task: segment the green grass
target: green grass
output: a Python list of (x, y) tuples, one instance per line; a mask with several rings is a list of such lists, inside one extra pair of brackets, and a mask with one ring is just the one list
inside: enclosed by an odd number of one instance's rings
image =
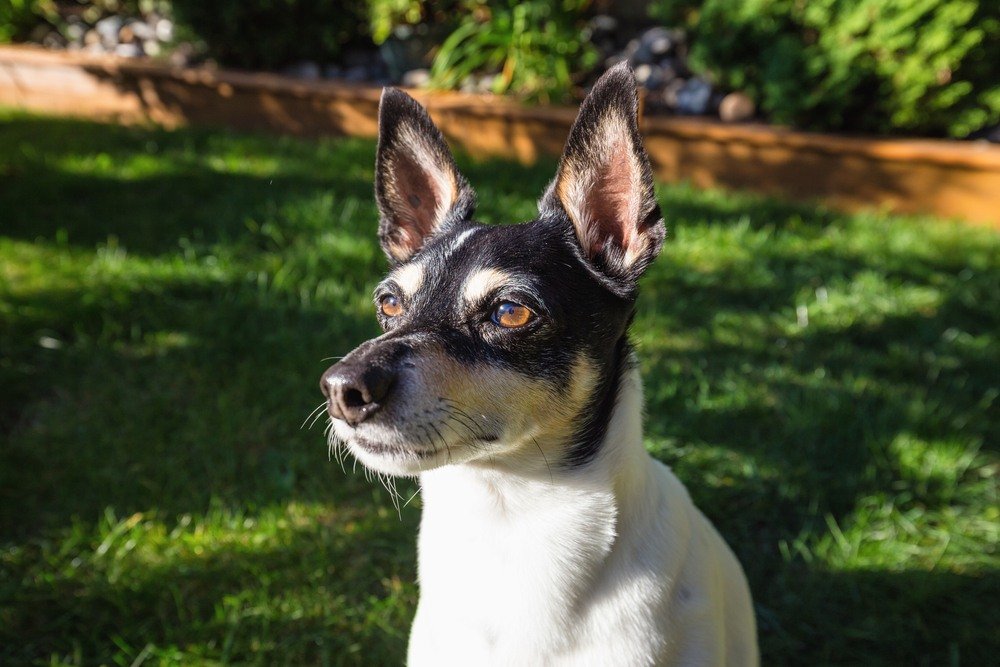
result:
[[(368, 294), (386, 265), (377, 248), (371, 186), (374, 146), (370, 141), (276, 139), (214, 131), (126, 128), (0, 111), (0, 664), (264, 663), (392, 664), (401, 662), (416, 598), (414, 552), (417, 500), (398, 517), (383, 489), (329, 461), (320, 429), (300, 430), (301, 422), (320, 401), (317, 380), (329, 361), (377, 331)], [(647, 447), (674, 468), (741, 558), (755, 594), (765, 664), (988, 665), (1000, 652), (996, 608), (1000, 587), (997, 435), (1000, 431), (1000, 234), (953, 223), (872, 215), (844, 215), (745, 196), (667, 186), (659, 189), (672, 239), (645, 279), (634, 329), (648, 393)], [(531, 168), (459, 160), (480, 194), (480, 218), (495, 222), (528, 219), (554, 165)]]

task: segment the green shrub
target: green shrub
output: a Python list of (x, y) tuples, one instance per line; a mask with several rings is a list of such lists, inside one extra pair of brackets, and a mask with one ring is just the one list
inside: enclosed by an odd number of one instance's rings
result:
[(55, 12), (55, 8), (51, 0), (0, 0), (0, 43), (7, 43), (26, 39), (33, 28), (42, 23), (46, 22)]
[(179, 23), (184, 25), (206, 44), (209, 54), (223, 64), (246, 68), (276, 68), (303, 60), (326, 62), (334, 60), (346, 44), (368, 41), (366, 5), (362, 0), (193, 0), (173, 0), (174, 13)]
[(458, 26), (442, 44), (433, 64), (432, 73), (434, 85), (446, 88), (457, 88), (469, 76), (475, 74), (495, 74), (490, 89), (496, 93), (510, 93), (523, 98), (545, 102), (569, 99), (574, 76), (590, 69), (596, 61), (596, 51), (580, 36), (587, 0), (564, 0), (560, 3), (537, 0), (518, 2), (511, 0), (469, 0), (467, 9)]
[[(996, 76), (1000, 55), (1000, 21), (996, 0), (720, 0), (704, 0), (693, 23), (691, 66), (708, 74), (726, 88), (746, 90), (773, 121), (816, 129), (961, 136), (1000, 121), (1000, 77)], [(689, 4), (671, 0), (669, 5)]]

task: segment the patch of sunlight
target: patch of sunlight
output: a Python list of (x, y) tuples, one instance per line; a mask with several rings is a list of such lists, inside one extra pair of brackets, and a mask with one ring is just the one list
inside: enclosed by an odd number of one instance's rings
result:
[(129, 358), (138, 359), (160, 356), (175, 350), (190, 348), (195, 344), (194, 338), (190, 333), (181, 331), (156, 331), (143, 334), (141, 341), (122, 344), (122, 350)]
[(879, 494), (861, 498), (853, 511), (839, 519), (827, 514), (825, 532), (804, 534), (792, 540), (784, 540), (778, 545), (786, 560), (798, 558), (810, 563), (822, 563), (827, 569), (844, 571), (873, 569), (894, 571), (913, 570), (944, 570), (959, 573), (984, 571), (999, 566), (995, 547), (984, 549), (983, 544), (1000, 544), (1000, 509), (994, 504), (969, 508), (948, 506), (931, 509), (921, 506), (900, 506), (896, 497)]
[(6, 293), (24, 296), (61, 283), (70, 276), (78, 275), (89, 264), (91, 257), (89, 253), (66, 246), (38, 241), (32, 242), (19, 241), (0, 237), (0, 255), (3, 259), (0, 263), (0, 295)]
[(375, 511), (366, 514), (350, 509), (336, 509), (331, 504), (292, 502), (286, 504), (266, 506), (254, 513), (215, 506), (204, 514), (185, 514), (170, 523), (154, 512), (138, 512), (126, 517), (118, 517), (110, 508), (96, 526), (77, 522), (61, 544), (52, 543), (52, 557), (63, 561), (59, 570), (71, 578), (78, 571), (100, 572), (111, 583), (124, 577), (139, 578), (156, 575), (153, 569), (188, 564), (193, 560), (208, 560), (228, 553), (276, 551), (286, 547), (302, 531), (346, 532), (351, 524), (367, 523)]
[(941, 290), (927, 286), (902, 283), (876, 271), (867, 270), (858, 273), (845, 280), (839, 278), (819, 287), (805, 287), (799, 290), (792, 317), (786, 319), (786, 333), (793, 335), (808, 329), (830, 331), (842, 330), (854, 327), (876, 328), (893, 318), (931, 317), (936, 314), (944, 299)]
[(935, 492), (951, 497), (959, 484), (979, 457), (981, 442), (970, 443), (953, 440), (943, 441), (928, 441), (909, 433), (899, 433), (889, 445), (888, 452), (894, 458), (900, 479), (897, 483), (896, 487), (904, 487), (920, 496)]
[(673, 232), (673, 239), (660, 261), (683, 268), (687, 280), (698, 283), (698, 273), (709, 274), (722, 272), (739, 273), (741, 284), (768, 285), (774, 283), (774, 277), (760, 261), (760, 257), (767, 254), (774, 241), (774, 230), (767, 228), (753, 230), (748, 217), (743, 217), (735, 225), (704, 225), (680, 227)]
[(646, 437), (644, 441), (646, 449), (655, 457), (671, 465), (681, 477), (697, 476), (700, 484), (715, 489), (722, 489), (741, 485), (747, 480), (776, 479), (780, 477), (780, 470), (771, 465), (760, 462), (754, 455), (727, 447), (702, 442), (685, 444), (679, 444), (675, 439)]
[(85, 176), (89, 178), (100, 177), (112, 177), (124, 180), (138, 180), (151, 177), (178, 173), (184, 171), (186, 165), (161, 154), (154, 155), (138, 153), (133, 153), (127, 156), (113, 156), (107, 153), (96, 153), (83, 155), (70, 155), (48, 158), (60, 172), (69, 175)]

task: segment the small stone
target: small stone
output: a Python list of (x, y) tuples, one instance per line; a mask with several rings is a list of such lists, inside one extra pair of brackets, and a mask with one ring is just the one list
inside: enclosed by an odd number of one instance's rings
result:
[(634, 70), (634, 75), (637, 82), (643, 85), (645, 85), (653, 73), (653, 66), (648, 64), (640, 64)]
[(342, 68), (338, 66), (334, 65), (328, 65), (324, 68), (323, 73), (324, 77), (328, 79), (339, 79), (343, 78), (344, 72)]
[(96, 45), (100, 45), (101, 41), (102, 41), (100, 36), (96, 30), (92, 29), (87, 31), (84, 35), (83, 40), (83, 44), (88, 47)]
[(98, 21), (95, 25), (95, 29), (100, 36), (104, 44), (108, 46), (112, 46), (118, 42), (119, 33), (123, 25), (122, 19), (116, 16), (110, 16)]
[(160, 43), (155, 40), (146, 40), (141, 43), (143, 51), (146, 55), (153, 57), (160, 55), (161, 51)]
[(143, 55), (141, 47), (139, 44), (132, 43), (128, 44), (119, 44), (114, 49), (114, 54), (121, 57), (132, 58), (139, 57)]
[(174, 28), (173, 23), (169, 19), (161, 18), (155, 24), (154, 29), (156, 38), (162, 42), (170, 42), (173, 38)]
[(282, 70), (283, 74), (301, 79), (310, 80), (318, 80), (321, 76), (321, 70), (319, 65), (313, 61), (300, 61)]
[(590, 26), (594, 33), (602, 32), (605, 33), (613, 33), (618, 27), (618, 22), (615, 17), (607, 14), (601, 14), (593, 17), (589, 22)]
[(676, 78), (666, 84), (661, 92), (657, 97), (662, 104), (669, 109), (676, 110), (678, 106), (678, 97), (681, 90), (687, 85), (687, 81), (682, 78)]
[(58, 32), (52, 31), (45, 35), (41, 42), (44, 47), (51, 49), (61, 49), (66, 47), (66, 40)]
[(665, 28), (659, 27), (654, 27), (644, 32), (640, 37), (640, 41), (646, 49), (654, 56), (662, 56), (667, 54), (674, 46), (675, 42), (673, 34)]
[(85, 26), (77, 22), (71, 22), (66, 25), (65, 34), (69, 41), (75, 44), (82, 44), (83, 42), (86, 31)]
[(754, 115), (756, 110), (754, 102), (749, 96), (741, 92), (733, 92), (725, 96), (722, 100), (719, 106), (719, 117), (725, 122), (735, 123), (744, 122), (751, 119)]
[(704, 115), (708, 110), (712, 95), (712, 86), (706, 81), (696, 78), (688, 80), (677, 92), (677, 111), (682, 114), (693, 115)]
[(192, 61), (194, 53), (194, 48), (189, 44), (183, 43), (170, 52), (168, 59), (171, 66), (180, 68), (187, 67)]
[(674, 57), (663, 58), (658, 64), (663, 73), (664, 79), (668, 81), (678, 78), (685, 78), (691, 75), (682, 59)]
[(349, 82), (356, 82), (354, 83), (362, 82), (368, 79), (368, 72), (366, 67), (362, 66), (354, 66), (346, 69), (344, 76), (344, 79)]
[(630, 64), (634, 67), (640, 64), (653, 62), (654, 57), (653, 53), (649, 50), (648, 45), (644, 44), (640, 39), (632, 39), (626, 46), (623, 52)]
[(408, 71), (403, 74), (401, 82), (404, 87), (418, 88), (426, 86), (430, 80), (430, 74), (429, 69), (421, 68)]
[(125, 25), (119, 30), (118, 37), (118, 43), (131, 43), (135, 41), (136, 37), (132, 28), (131, 25)]
[(142, 21), (135, 21), (128, 24), (126, 27), (130, 28), (135, 38), (139, 41), (143, 42), (152, 40), (156, 38), (155, 28)]
[(497, 79), (497, 75), (483, 75), (479, 80), (476, 87), (476, 91), (480, 93), (489, 93), (493, 92), (493, 87)]

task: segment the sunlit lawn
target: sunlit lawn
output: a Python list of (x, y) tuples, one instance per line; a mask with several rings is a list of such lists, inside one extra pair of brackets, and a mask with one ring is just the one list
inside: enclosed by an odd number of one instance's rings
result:
[[(377, 330), (368, 296), (385, 264), (376, 245), (371, 183), (373, 141), (277, 139), (208, 131), (128, 128), (0, 113), (0, 663), (154, 664), (191, 662), (377, 664), (401, 663), (416, 597), (414, 551), (419, 499), (397, 515), (383, 489), (328, 460), (321, 428), (299, 429), (321, 398), (316, 384), (328, 357), (341, 354)], [(660, 191), (672, 239), (646, 278), (634, 329), (647, 387), (649, 450), (673, 466), (736, 551), (752, 580), (765, 664), (984, 665), (1000, 655), (997, 473), (1000, 424), (1000, 234), (952, 223), (837, 213), (669, 185)], [(463, 162), (480, 195), (480, 218), (495, 222), (526, 220), (553, 168)]]

